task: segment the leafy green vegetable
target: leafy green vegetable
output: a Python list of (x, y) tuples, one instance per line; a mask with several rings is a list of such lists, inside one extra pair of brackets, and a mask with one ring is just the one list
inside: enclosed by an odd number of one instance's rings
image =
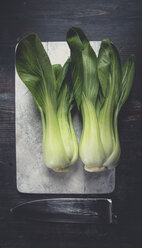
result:
[(124, 66), (121, 65), (119, 53), (114, 45), (107, 39), (103, 40), (100, 47), (98, 59), (87, 38), (81, 29), (76, 27), (71, 27), (67, 33), (67, 41), (71, 51), (71, 64), (73, 88), (75, 99), (79, 110), (81, 110), (83, 121), (83, 127), (82, 134), (79, 146), (79, 153), (87, 171), (98, 171), (115, 167), (118, 163), (120, 156), (120, 148), (117, 124), (119, 111), (129, 95), (134, 75), (134, 55), (130, 56)]
[(72, 122), (71, 113), (73, 105), (73, 94), (71, 88), (71, 83), (70, 62), (69, 60), (65, 63), (63, 67), (60, 65), (51, 65), (49, 58), (46, 52), (43, 47), (41, 42), (37, 35), (33, 33), (23, 38), (18, 45), (16, 51), (16, 66), (18, 74), (21, 79), (30, 91), (37, 106), (40, 112), (42, 121), (43, 131), (43, 154), (46, 165), (50, 168), (56, 171), (62, 171), (67, 170), (71, 164), (75, 163), (78, 157), (78, 146), (77, 141)]

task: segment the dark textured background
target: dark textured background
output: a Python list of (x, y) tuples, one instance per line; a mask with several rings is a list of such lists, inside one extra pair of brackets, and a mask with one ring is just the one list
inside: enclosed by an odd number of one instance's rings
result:
[[(0, 1), (0, 248), (8, 248), (55, 247), (68, 248), (72, 247), (119, 248), (138, 248), (142, 247), (142, 205), (141, 201), (142, 195), (142, 89), (142, 67), (141, 63), (142, 53), (142, 0), (79, 0), (21, 0)], [(107, 37), (111, 39), (118, 47), (124, 61), (130, 53), (136, 53), (136, 73), (132, 90), (129, 98), (119, 116), (119, 129), (122, 152), (120, 163), (116, 172), (116, 188), (112, 195), (114, 207), (114, 211), (118, 216), (118, 224), (113, 226), (109, 227), (108, 232), (103, 232), (97, 233), (94, 225), (64, 224), (58, 224), (36, 223), (24, 220), (19, 220), (10, 215), (9, 209), (16, 204), (33, 199), (39, 199), (39, 195), (22, 195), (17, 192), (15, 176), (16, 172), (15, 149), (15, 106), (14, 93), (15, 89), (14, 72), (14, 51), (16, 43), (25, 35), (31, 32), (36, 32), (42, 41), (60, 41), (65, 40), (65, 36), (67, 29), (72, 25), (82, 27), (90, 40), (101, 40)]]

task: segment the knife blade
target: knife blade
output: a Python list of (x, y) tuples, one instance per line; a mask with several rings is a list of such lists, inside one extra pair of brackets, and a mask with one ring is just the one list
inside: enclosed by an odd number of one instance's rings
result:
[(48, 199), (43, 199), (25, 202), (14, 207), (10, 210), (12, 214), (16, 215), (15, 216), (36, 221), (51, 222), (74, 223), (86, 223), (107, 224), (111, 224), (112, 222), (112, 201), (111, 199), (103, 198), (52, 198)]

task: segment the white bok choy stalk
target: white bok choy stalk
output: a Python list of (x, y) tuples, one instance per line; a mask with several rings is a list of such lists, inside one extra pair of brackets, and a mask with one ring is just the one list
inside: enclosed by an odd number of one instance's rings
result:
[(91, 172), (100, 171), (116, 167), (120, 157), (120, 147), (117, 124), (119, 111), (129, 95), (134, 75), (134, 70), (135, 66), (134, 61), (134, 55), (131, 55), (122, 67), (119, 54), (115, 46), (111, 43), (109, 39), (102, 40), (98, 58), (96, 55), (83, 31), (77, 27), (71, 27), (67, 33), (67, 40), (71, 53), (71, 65), (73, 86), (74, 96), (79, 110), (81, 110), (83, 121), (83, 128), (79, 148), (79, 153), (82, 160), (85, 165), (85, 170)]
[(30, 91), (36, 104), (36, 105), (40, 112), (42, 121), (43, 133), (43, 154), (45, 163), (47, 167), (52, 169), (55, 171), (64, 171), (68, 170), (70, 165), (75, 163), (78, 157), (78, 145), (75, 133), (72, 122), (71, 111), (73, 107), (73, 95), (71, 87), (71, 83), (70, 62), (69, 60), (65, 63), (63, 67), (60, 65), (51, 65), (49, 58), (40, 40), (36, 34), (32, 33), (21, 40), (18, 45), (16, 51), (16, 68), (19, 76), (24, 83)]

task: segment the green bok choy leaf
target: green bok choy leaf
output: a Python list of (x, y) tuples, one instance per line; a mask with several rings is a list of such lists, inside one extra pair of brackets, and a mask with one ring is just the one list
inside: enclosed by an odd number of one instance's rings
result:
[(130, 56), (124, 66), (122, 66), (119, 54), (115, 46), (107, 39), (102, 41), (98, 57), (96, 55), (83, 31), (79, 28), (75, 27), (71, 27), (67, 33), (67, 41), (71, 51), (71, 64), (73, 87), (74, 96), (79, 110), (81, 110), (83, 121), (83, 128), (79, 148), (79, 153), (87, 171), (98, 171), (113, 168), (117, 165), (120, 157), (120, 147), (117, 124), (119, 111), (129, 95), (134, 75), (134, 55)]
[(16, 68), (19, 76), (24, 83), (30, 91), (36, 104), (36, 105), (40, 112), (42, 121), (43, 131), (43, 153), (45, 164), (50, 168), (56, 171), (63, 171), (68, 170), (69, 166), (75, 163), (78, 157), (78, 146), (77, 141), (72, 122), (71, 112), (73, 105), (73, 95), (71, 87), (71, 83), (70, 62), (69, 60), (65, 63), (63, 67), (60, 65), (51, 65), (49, 58), (40, 40), (37, 35), (33, 33), (23, 38), (19, 43), (16, 50)]

